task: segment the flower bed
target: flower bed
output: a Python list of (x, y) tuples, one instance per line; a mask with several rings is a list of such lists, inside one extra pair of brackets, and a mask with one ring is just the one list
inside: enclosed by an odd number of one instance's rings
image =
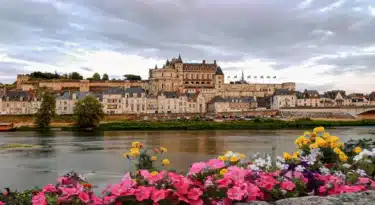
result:
[(323, 127), (317, 127), (311, 132), (306, 132), (296, 139), (295, 143), (298, 149), (293, 153), (285, 153), (273, 161), (269, 156), (263, 158), (256, 156), (248, 158), (243, 154), (229, 151), (215, 159), (193, 164), (187, 174), (180, 174), (169, 170), (170, 162), (165, 156), (167, 148), (148, 150), (139, 142), (133, 142), (130, 151), (123, 156), (134, 163), (134, 171), (127, 173), (119, 183), (108, 185), (99, 197), (93, 193), (94, 187), (78, 174), (70, 173), (58, 179), (56, 185), (48, 184), (43, 189), (22, 193), (14, 193), (3, 198), (13, 205), (24, 204), (28, 199), (34, 205), (52, 205), (59, 204), (88, 205), (157, 204), (190, 204), (201, 205), (205, 204), (222, 205), (254, 201), (275, 201), (287, 198), (314, 195), (322, 196), (365, 191), (375, 189), (375, 152), (372, 141), (351, 142), (346, 144), (340, 142), (339, 138), (326, 132)]

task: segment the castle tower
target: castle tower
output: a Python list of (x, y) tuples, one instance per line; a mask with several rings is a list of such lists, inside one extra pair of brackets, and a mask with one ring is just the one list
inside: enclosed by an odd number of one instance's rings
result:
[(224, 74), (220, 66), (218, 66), (216, 70), (214, 82), (215, 84), (215, 89), (217, 90), (221, 90), (223, 86), (222, 86), (224, 83)]

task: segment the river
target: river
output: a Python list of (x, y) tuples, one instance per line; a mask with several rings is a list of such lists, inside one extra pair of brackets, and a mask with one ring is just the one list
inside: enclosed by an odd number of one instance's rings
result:
[[(71, 171), (75, 171), (84, 174), (90, 182), (102, 188), (108, 183), (118, 182), (126, 171), (130, 171), (131, 163), (122, 156), (129, 148), (132, 141), (139, 141), (149, 148), (164, 146), (169, 149), (166, 156), (171, 162), (171, 167), (177, 170), (186, 170), (192, 162), (203, 160), (218, 156), (228, 150), (245, 153), (249, 155), (258, 152), (262, 154), (272, 153), (273, 147), (277, 155), (281, 155), (285, 151), (291, 152), (295, 150), (294, 139), (303, 133), (303, 130), (231, 130), (227, 131), (110, 131), (98, 133), (84, 133), (56, 131), (46, 134), (42, 134), (34, 132), (8, 132), (0, 133), (0, 144), (16, 143), (42, 145), (50, 148), (34, 149), (0, 151), (0, 187), (10, 187), (14, 189), (22, 190), (36, 186), (42, 186), (48, 183), (55, 183), (56, 177)], [(353, 138), (366, 138), (375, 136), (375, 127), (341, 127), (328, 130), (332, 135), (340, 136), (343, 142)]]

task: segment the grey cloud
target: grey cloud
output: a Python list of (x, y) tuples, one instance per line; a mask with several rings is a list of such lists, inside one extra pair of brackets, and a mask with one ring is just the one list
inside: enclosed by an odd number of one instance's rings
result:
[(316, 62), (320, 64), (334, 65), (337, 67), (328, 73), (331, 74), (339, 74), (345, 72), (362, 72), (360, 73), (374, 72), (375, 70), (375, 53), (371, 55), (370, 54), (362, 55), (350, 55), (345, 57), (339, 58), (341, 57), (331, 58), (324, 58), (318, 61)]
[(29, 72), (28, 70), (24, 68), (28, 64), (19, 63), (5, 62), (1, 62), (0, 60), (0, 83), (9, 83), (14, 81), (17, 74), (24, 74)]
[(335, 87), (333, 83), (331, 83), (320, 85), (310, 84), (300, 83), (296, 83), (296, 87), (297, 87), (299, 91), (304, 91), (305, 89), (312, 90), (316, 90), (322, 94), (323, 94), (324, 91), (333, 90)]
[(94, 71), (90, 68), (86, 67), (81, 67), (82, 70), (91, 72)]
[[(190, 1), (178, 0), (132, 1), (110, 0), (55, 0), (50, 3), (37, 3), (24, 0), (14, 0), (3, 3), (0, 9), (0, 21), (4, 27), (0, 32), (1, 43), (14, 46), (9, 52), (13, 57), (28, 60), (38, 61), (51, 64), (55, 63), (62, 57), (69, 57), (69, 47), (64, 42), (79, 43), (79, 47), (92, 50), (108, 49), (123, 53), (137, 54), (146, 57), (161, 59), (176, 57), (180, 51), (185, 60), (201, 60), (236, 61), (249, 58), (265, 59), (278, 63), (273, 67), (281, 72), (283, 68), (298, 65), (314, 57), (338, 52), (375, 44), (375, 36), (371, 35), (375, 27), (375, 20), (365, 9), (359, 12), (353, 11), (355, 7), (367, 8), (372, 0), (354, 1), (347, 0), (337, 8), (324, 12), (318, 10), (337, 2), (338, 0), (314, 1), (307, 7), (299, 10), (298, 5), (304, 0), (291, 0), (287, 1), (273, 0), (258, 0), (246, 1), (240, 0), (228, 1), (224, 0), (212, 1), (194, 0)], [(47, 49), (47, 53), (40, 53), (31, 51), (34, 46), (40, 46)], [(372, 62), (369, 60), (359, 62), (372, 69)], [(314, 33), (314, 30), (330, 31), (335, 35), (326, 35), (322, 32)], [(341, 70), (350, 69), (351, 65), (338, 66)], [(235, 70), (235, 68), (222, 68), (226, 70)], [(328, 62), (316, 62), (327, 64)]]

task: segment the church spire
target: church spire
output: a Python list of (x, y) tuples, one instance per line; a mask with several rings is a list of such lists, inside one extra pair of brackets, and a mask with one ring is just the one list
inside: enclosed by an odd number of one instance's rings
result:
[(245, 80), (244, 76), (244, 73), (242, 69), (241, 81), (242, 83), (245, 82), (244, 78)]
[(155, 64), (155, 69), (158, 69), (157, 64)]
[(182, 61), (180, 52), (179, 54), (178, 59), (180, 61)]

